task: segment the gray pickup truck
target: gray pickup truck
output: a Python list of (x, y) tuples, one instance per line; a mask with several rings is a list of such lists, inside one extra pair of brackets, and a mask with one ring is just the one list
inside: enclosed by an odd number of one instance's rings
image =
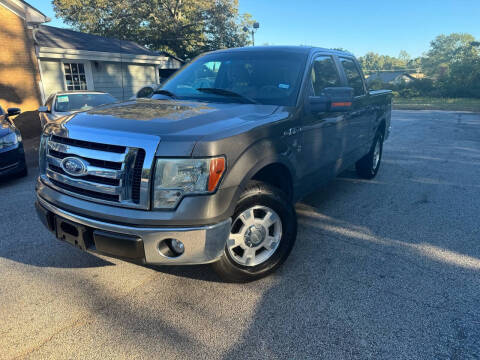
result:
[(367, 91), (363, 74), (355, 58), (349, 53), (313, 47), (249, 47), (211, 52), (198, 57), (164, 84), (151, 99), (141, 99), (107, 105), (69, 116), (62, 121), (45, 126), (40, 145), (40, 175), (37, 182), (37, 211), (45, 226), (58, 238), (85, 250), (142, 264), (159, 265), (211, 264), (226, 281), (249, 281), (265, 276), (279, 267), (291, 252), (298, 231), (294, 203), (349, 167), (355, 166), (360, 178), (372, 179), (377, 173), (381, 162), (383, 142), (389, 134), (392, 97), (390, 91)]

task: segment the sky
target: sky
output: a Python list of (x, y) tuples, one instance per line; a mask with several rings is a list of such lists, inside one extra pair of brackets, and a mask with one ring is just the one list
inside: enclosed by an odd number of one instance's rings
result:
[[(467, 32), (480, 39), (480, 0), (403, 0), (399, 1), (385, 0), (343, 0), (339, 1), (323, 0), (239, 0), (241, 13), (250, 13), (261, 25), (255, 36), (256, 45), (310, 45), (331, 48), (345, 48), (359, 57), (370, 51), (397, 57), (401, 50), (406, 50), (412, 57), (416, 57), (427, 51), (430, 43), (437, 35), (455, 32)], [(61, 20), (56, 19), (51, 2), (47, 0), (26, 0), (32, 5), (51, 18), (49, 25), (66, 27)]]

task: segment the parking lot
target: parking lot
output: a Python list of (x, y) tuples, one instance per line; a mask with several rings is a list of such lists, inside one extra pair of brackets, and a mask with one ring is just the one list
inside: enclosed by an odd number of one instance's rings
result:
[(117, 260), (87, 254), (54, 239), (36, 218), (34, 189), (36, 170), (32, 167), (28, 178), (3, 181), (0, 185), (0, 358), (63, 359), (151, 358), (166, 359), (319, 359), (367, 358), (424, 359), (480, 359), (480, 114), (427, 111), (394, 111), (391, 136), (385, 145), (383, 163), (378, 176), (372, 181), (359, 180), (353, 171), (348, 171), (326, 187), (309, 196), (296, 206), (300, 224), (296, 246), (285, 265), (273, 276), (248, 284), (225, 284), (206, 266), (149, 269)]

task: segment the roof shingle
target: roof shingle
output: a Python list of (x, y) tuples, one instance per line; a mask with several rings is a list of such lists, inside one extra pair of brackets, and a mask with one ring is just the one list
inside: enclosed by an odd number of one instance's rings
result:
[(132, 41), (121, 40), (94, 35), (61, 28), (44, 25), (40, 25), (36, 34), (36, 39), (39, 46), (43, 47), (47, 47), (67, 49), (93, 51), (115, 53), (122, 53), (138, 55), (161, 56), (162, 54), (152, 51)]

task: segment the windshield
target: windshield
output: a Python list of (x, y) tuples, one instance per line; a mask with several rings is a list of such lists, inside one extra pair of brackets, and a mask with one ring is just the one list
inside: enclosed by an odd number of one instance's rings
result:
[(96, 106), (105, 104), (109, 104), (117, 101), (114, 97), (108, 94), (70, 94), (58, 95), (56, 99), (55, 106), (55, 112), (62, 112), (81, 111), (88, 110)]
[[(290, 106), (295, 105), (307, 56), (302, 54), (287, 52), (276, 52), (272, 51), (264, 52), (247, 51), (243, 52), (236, 52), (214, 53), (198, 58), (169, 80), (162, 88), (174, 94), (176, 98), (205, 101), (244, 102), (248, 98), (258, 103), (264, 104)], [(214, 89), (217, 91), (209, 91), (204, 89)]]

